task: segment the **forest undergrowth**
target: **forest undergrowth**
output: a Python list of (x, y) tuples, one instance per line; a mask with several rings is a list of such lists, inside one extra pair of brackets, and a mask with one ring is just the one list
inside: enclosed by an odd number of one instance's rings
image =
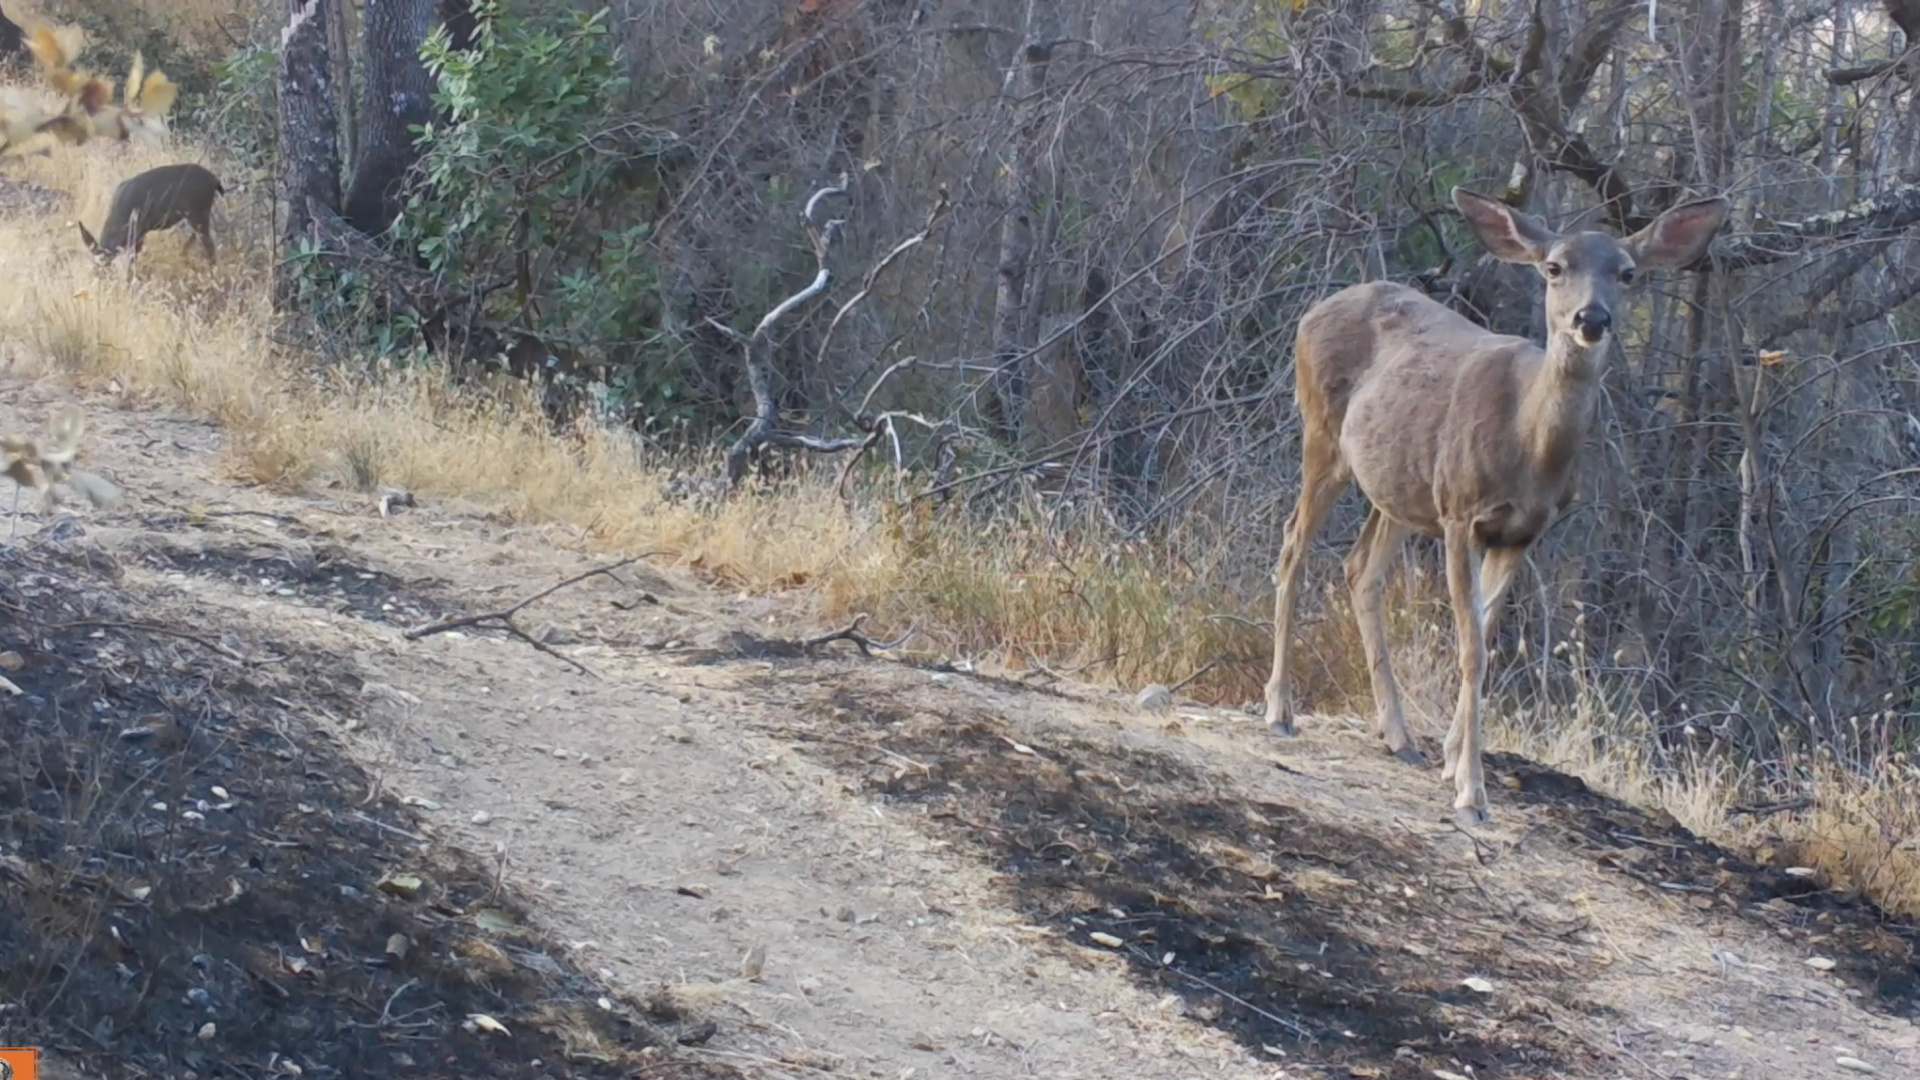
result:
[[(1037, 492), (987, 513), (925, 497), (885, 466), (841, 482), (839, 460), (815, 460), (730, 498), (670, 497), (675, 477), (721, 475), (718, 459), (673, 459), (621, 433), (589, 425), (554, 434), (533, 395), (504, 386), (456, 387), (437, 371), (330, 365), (278, 339), (271, 295), (271, 228), (261, 183), (183, 139), (166, 149), (94, 145), (7, 162), (8, 203), (36, 185), (71, 201), (56, 212), (20, 211), (0, 221), (0, 329), (13, 378), (70, 378), (82, 393), (132, 409), (179, 409), (218, 422), (228, 434), (224, 464), (233, 483), (369, 492), (392, 486), (518, 522), (561, 525), (583, 550), (662, 550), (718, 588), (787, 597), (792, 617), (832, 622), (864, 611), (883, 632), (916, 631), (907, 651), (956, 658), (1035, 680), (1071, 677), (1131, 690), (1192, 679), (1183, 693), (1221, 705), (1256, 700), (1268, 664), (1270, 595), (1237, 595), (1212, 569), (1230, 545), (1278, 548), (1278, 537), (1174, 532), (1150, 541), (1125, 538), (1097, 512), (1060, 508)], [(1842, 761), (1815, 747), (1794, 761), (1738, 762), (1706, 732), (1670, 746), (1648, 736), (1654, 720), (1614, 705), (1628, 697), (1583, 659), (1579, 640), (1558, 644), (1580, 690), (1565, 706), (1497, 709), (1494, 743), (1576, 773), (1619, 798), (1664, 809), (1696, 833), (1755, 852), (1776, 865), (1808, 867), (1898, 916), (1920, 916), (1920, 773), (1889, 744), (1873, 760)], [(210, 269), (186, 232), (152, 236), (135, 269), (95, 267), (71, 222), (101, 220), (114, 183), (144, 167), (197, 159), (225, 178), (229, 194), (215, 212), (220, 254)], [(1443, 595), (1416, 556), (1391, 594), (1393, 652), (1414, 723), (1434, 738), (1445, 725), (1455, 672)], [(1321, 600), (1307, 616), (1296, 693), (1321, 714), (1367, 713), (1366, 672), (1332, 548), (1312, 560)]]

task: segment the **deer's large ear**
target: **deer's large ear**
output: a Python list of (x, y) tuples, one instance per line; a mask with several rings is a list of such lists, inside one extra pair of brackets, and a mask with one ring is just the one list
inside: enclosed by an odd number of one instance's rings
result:
[(1515, 210), (1496, 200), (1461, 187), (1454, 187), (1451, 193), (1453, 201), (1484, 248), (1497, 259), (1511, 263), (1534, 264), (1542, 261), (1558, 235), (1536, 217)]
[(1691, 202), (1670, 208), (1622, 243), (1640, 266), (1673, 268), (1687, 266), (1706, 254), (1714, 236), (1725, 223), (1730, 213), (1730, 201), (1723, 198), (1711, 198)]

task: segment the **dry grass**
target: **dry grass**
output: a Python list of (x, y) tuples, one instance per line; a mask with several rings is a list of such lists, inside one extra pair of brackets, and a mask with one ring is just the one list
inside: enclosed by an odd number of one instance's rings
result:
[(259, 12), (259, 5), (241, 0), (63, 0), (12, 0), (4, 6), (8, 16), (19, 25), (30, 26), (39, 21), (64, 19), (79, 15), (105, 16), (110, 22), (118, 23), (129, 9), (138, 11), (153, 25), (162, 29), (175, 41), (198, 52), (215, 55), (231, 47), (235, 29), (246, 26)]
[[(152, 237), (135, 274), (96, 270), (67, 219), (0, 219), (0, 332), (16, 372), (67, 375), (134, 405), (166, 405), (215, 419), (229, 430), (229, 472), (236, 481), (289, 486), (331, 479), (361, 490), (396, 484), (430, 497), (479, 501), (516, 520), (558, 525), (585, 548), (670, 550), (707, 579), (737, 590), (789, 593), (797, 612), (827, 621), (865, 610), (886, 630), (918, 626), (920, 648), (1021, 670), (1085, 671), (1128, 687), (1179, 680), (1214, 660), (1224, 661), (1197, 685), (1218, 701), (1255, 700), (1268, 662), (1264, 599), (1235, 596), (1218, 566), (1154, 546), (1109, 544), (1101, 522), (1051, 519), (1038, 507), (982, 522), (873, 497), (848, 510), (825, 479), (794, 480), (714, 507), (663, 501), (658, 494), (672, 468), (615, 431), (552, 436), (525, 395), (460, 393), (430, 375), (318, 382), (271, 340), (265, 214), (247, 193), (234, 191), (215, 212), (220, 263), (207, 269), (184, 232)], [(1912, 766), (1890, 759), (1846, 770), (1825, 758), (1788, 770), (1818, 796), (1808, 812), (1733, 823), (1726, 812), (1739, 801), (1765, 798), (1750, 774), (1706, 753), (1678, 760), (1653, 756), (1643, 721), (1622, 717), (1597, 686), (1574, 709), (1543, 722), (1496, 724), (1498, 742), (1573, 771), (1632, 802), (1663, 807), (1695, 831), (1732, 843), (1769, 844), (1901, 914), (1920, 915), (1920, 808)], [(1392, 593), (1394, 651), (1413, 722), (1431, 733), (1444, 727), (1453, 692), (1451, 634), (1433, 582), (1416, 573)], [(1365, 671), (1343, 589), (1330, 589), (1302, 630), (1302, 695), (1320, 707), (1368, 708)], [(166, 151), (97, 144), (7, 164), (12, 175), (74, 194), (77, 215), (97, 223), (115, 182), (145, 167), (199, 155), (184, 145)], [(1315, 571), (1337, 579), (1337, 563)]]

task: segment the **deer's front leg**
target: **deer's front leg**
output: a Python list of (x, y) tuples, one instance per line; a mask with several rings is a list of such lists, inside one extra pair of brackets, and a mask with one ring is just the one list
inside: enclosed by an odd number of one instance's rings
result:
[(1449, 524), (1445, 529), (1444, 542), (1448, 587), (1455, 620), (1461, 682), (1454, 720), (1445, 742), (1446, 766), (1443, 775), (1454, 780), (1456, 791), (1455, 807), (1464, 823), (1481, 824), (1488, 819), (1482, 762), (1481, 699), (1486, 667), (1485, 626), (1479, 593), (1477, 553), (1468, 527)]

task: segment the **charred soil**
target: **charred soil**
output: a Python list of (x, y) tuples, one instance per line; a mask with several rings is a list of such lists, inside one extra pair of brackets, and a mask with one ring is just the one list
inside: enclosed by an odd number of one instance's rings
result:
[[(114, 559), (60, 536), (81, 531), (66, 518), (28, 544), (0, 550), (0, 660), (7, 667), (0, 766), (0, 1045), (39, 1045), (59, 1056), (123, 1076), (504, 1077), (732, 1075), (670, 1060), (673, 1043), (710, 1037), (712, 1024), (684, 1025), (641, 1002), (614, 1001), (530, 923), (522, 901), (484, 861), (430, 841), (413, 815), (335, 744), (316, 718), (351, 723), (361, 704), (348, 664), (295, 643), (238, 633), (214, 612), (170, 609), (164, 621), (148, 620), (142, 598), (123, 586)], [(350, 592), (369, 579), (351, 571), (328, 578)]]

